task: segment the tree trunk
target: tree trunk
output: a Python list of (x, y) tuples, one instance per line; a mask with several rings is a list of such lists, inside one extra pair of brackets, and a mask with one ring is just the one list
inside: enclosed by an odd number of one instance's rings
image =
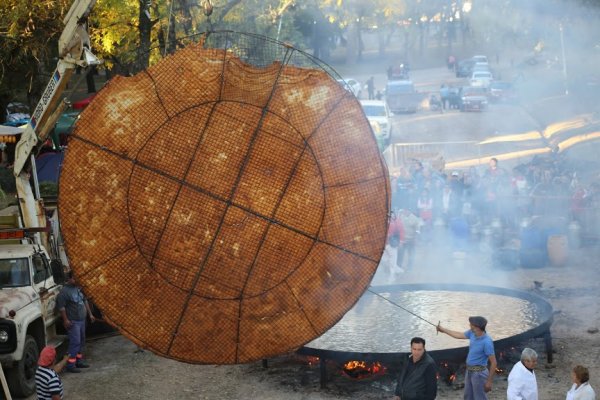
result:
[[(218, 25), (222, 23), (225, 17), (235, 6), (239, 4), (243, 0), (230, 0), (221, 8), (220, 12), (215, 21), (215, 24)], [(210, 23), (209, 26), (211, 26)]]
[(363, 57), (364, 45), (363, 39), (362, 37), (361, 24), (359, 21), (357, 24), (357, 30), (356, 30), (358, 46), (358, 60), (362, 62)]
[[(182, 17), (182, 26), (186, 36), (191, 34), (193, 29), (192, 22), (193, 18), (191, 14), (190, 7), (187, 0), (178, 0), (179, 6)], [(175, 32), (175, 24), (174, 26), (175, 18), (171, 22), (171, 29)]]
[(346, 64), (356, 64), (356, 58), (358, 51), (358, 36), (357, 32), (358, 28), (356, 22), (352, 20), (348, 27), (347, 35), (346, 54)]
[(168, 54), (172, 54), (176, 51), (177, 47), (176, 29), (176, 20), (174, 15), (171, 15), (170, 28), (168, 33), (167, 44), (168, 42), (167, 52)]
[(418, 25), (419, 31), (419, 54), (422, 56), (424, 54), (425, 44), (425, 36), (426, 32), (425, 28), (425, 24), (426, 23), (422, 22)]
[(381, 58), (385, 55), (385, 35), (383, 27), (384, 23), (383, 13), (378, 13), (377, 16), (377, 29), (378, 49), (378, 53)]
[(94, 66), (90, 66), (86, 74), (87, 93), (95, 93), (97, 92), (94, 79), (94, 75), (96, 75), (96, 67)]
[(136, 65), (137, 73), (149, 67), (149, 52), (151, 44), (151, 33), (152, 23), (150, 17), (150, 1), (146, 0), (139, 0), (139, 32), (140, 44), (137, 50)]

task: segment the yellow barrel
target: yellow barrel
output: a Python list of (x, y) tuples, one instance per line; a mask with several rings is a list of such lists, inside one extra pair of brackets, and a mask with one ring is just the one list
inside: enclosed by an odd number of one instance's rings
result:
[(551, 265), (556, 266), (562, 266), (566, 264), (568, 257), (568, 239), (566, 235), (552, 235), (548, 237), (547, 245), (548, 257)]

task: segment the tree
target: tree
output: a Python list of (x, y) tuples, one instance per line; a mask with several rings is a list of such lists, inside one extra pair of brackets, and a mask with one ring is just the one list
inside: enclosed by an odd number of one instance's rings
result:
[(54, 70), (58, 39), (63, 28), (62, 21), (70, 5), (68, 0), (55, 1), (52, 7), (48, 7), (46, 2), (39, 1), (25, 2), (17, 0), (3, 0), (0, 4), (0, 122), (4, 121), (6, 105), (20, 92), (25, 88), (25, 95), (30, 108), (37, 103), (52, 71)]

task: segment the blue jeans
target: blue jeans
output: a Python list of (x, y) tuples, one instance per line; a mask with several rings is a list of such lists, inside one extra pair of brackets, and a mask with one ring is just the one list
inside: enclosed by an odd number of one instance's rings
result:
[(410, 239), (405, 241), (405, 242), (398, 246), (396, 265), (402, 269), (404, 257), (405, 252), (407, 256), (407, 264), (406, 269), (412, 268), (413, 264), (415, 249), (415, 239)]
[(484, 385), (487, 380), (490, 372), (486, 369), (485, 370), (478, 372), (471, 371), (467, 370), (465, 377), (464, 400), (487, 400), (488, 398), (486, 392), (485, 394)]
[(71, 326), (68, 331), (69, 344), (68, 349), (68, 353), (69, 355), (67, 367), (72, 369), (75, 365), (78, 359), (81, 359), (83, 346), (85, 343), (85, 329), (86, 321), (84, 320), (79, 321), (71, 320)]

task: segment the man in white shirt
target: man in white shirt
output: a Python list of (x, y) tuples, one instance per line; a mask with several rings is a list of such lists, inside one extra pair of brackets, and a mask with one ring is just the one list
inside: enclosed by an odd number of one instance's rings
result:
[(416, 237), (420, 232), (420, 228), (423, 223), (421, 219), (416, 216), (408, 209), (401, 209), (399, 215), (399, 217), (402, 223), (404, 234), (404, 239), (398, 248), (397, 263), (398, 267), (402, 268), (404, 258), (404, 254), (406, 254), (407, 261), (406, 268), (407, 270), (412, 268), (414, 259)]
[(507, 400), (538, 400), (538, 393), (536, 377), (534, 370), (537, 364), (538, 355), (532, 348), (524, 348), (521, 354), (521, 360), (514, 365), (508, 377)]

